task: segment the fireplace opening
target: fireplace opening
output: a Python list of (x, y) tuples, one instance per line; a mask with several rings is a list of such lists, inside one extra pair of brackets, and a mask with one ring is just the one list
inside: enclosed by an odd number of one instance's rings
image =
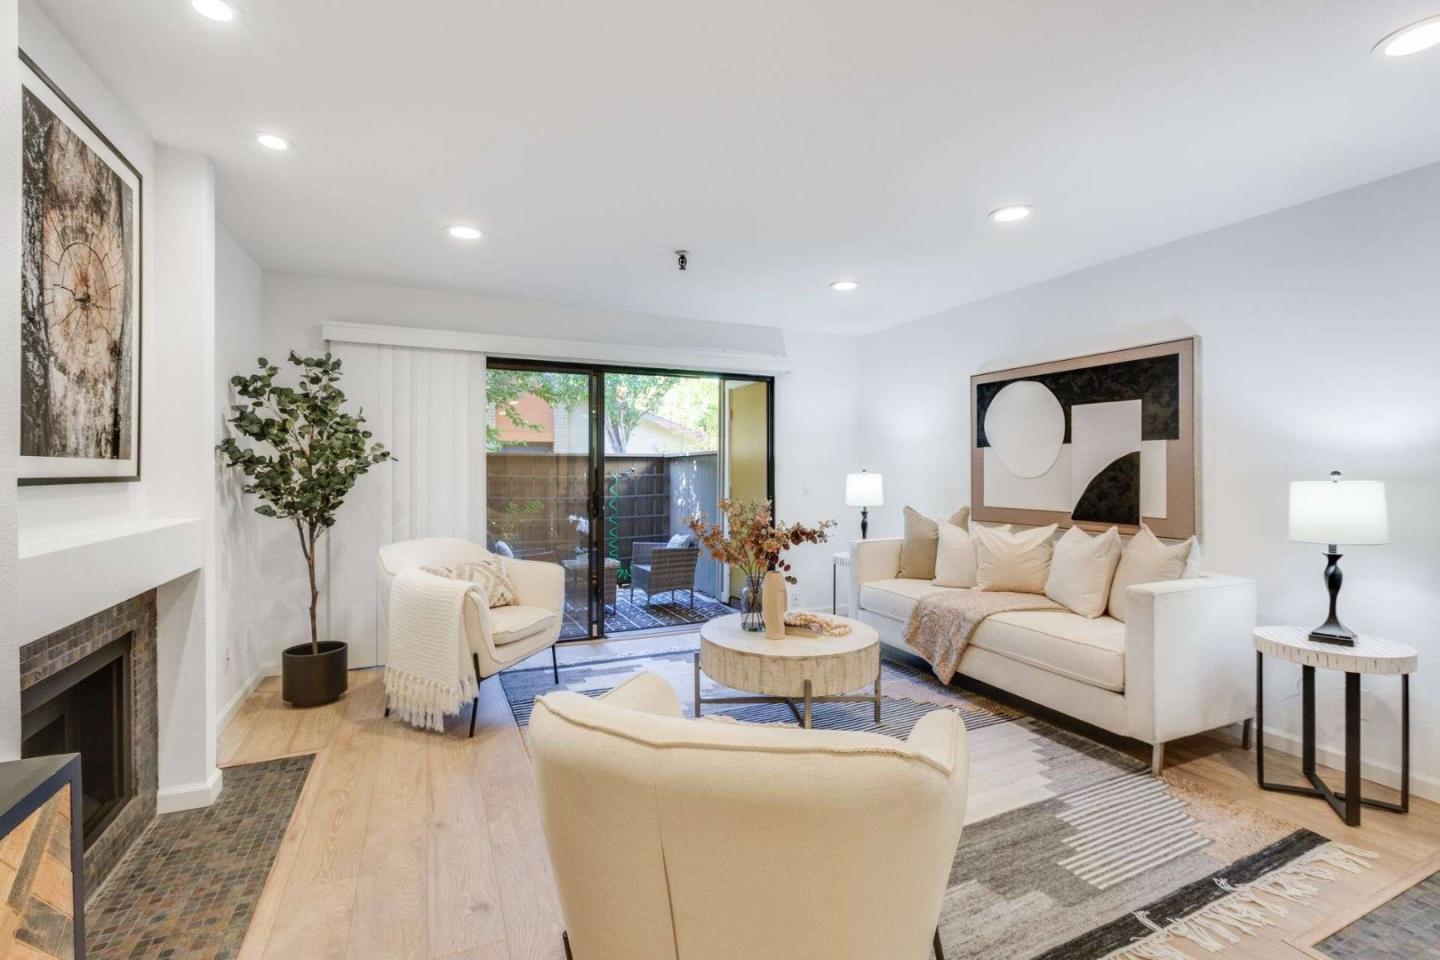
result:
[(136, 792), (131, 755), (131, 635), (126, 635), (22, 691), (22, 756), (26, 758), (64, 753), (81, 754), (81, 785), (84, 846), (88, 849)]

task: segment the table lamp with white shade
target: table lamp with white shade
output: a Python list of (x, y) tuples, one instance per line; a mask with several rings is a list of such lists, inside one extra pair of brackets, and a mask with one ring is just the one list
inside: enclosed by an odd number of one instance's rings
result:
[(846, 478), (846, 506), (861, 506), (861, 527), (862, 539), (866, 539), (868, 532), (868, 507), (883, 505), (883, 483), (881, 474), (873, 474), (863, 471), (859, 473), (848, 474)]
[(1291, 482), (1289, 498), (1289, 539), (1293, 541), (1327, 544), (1327, 564), (1325, 575), (1330, 598), (1329, 613), (1327, 621), (1308, 635), (1312, 641), (1349, 646), (1354, 646), (1356, 634), (1341, 623), (1337, 615), (1337, 598), (1343, 581), (1338, 562), (1342, 556), (1338, 551), (1338, 545), (1371, 545), (1389, 543), (1388, 516), (1384, 482), (1375, 481), (1343, 481), (1339, 471), (1332, 471), (1329, 480)]

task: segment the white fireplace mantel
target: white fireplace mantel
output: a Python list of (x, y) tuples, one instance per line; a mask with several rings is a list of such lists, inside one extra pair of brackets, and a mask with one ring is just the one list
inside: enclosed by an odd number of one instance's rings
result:
[(201, 520), (194, 518), (143, 518), (26, 530), (19, 532), (19, 641), (26, 644), (146, 591), (202, 568), (203, 540)]

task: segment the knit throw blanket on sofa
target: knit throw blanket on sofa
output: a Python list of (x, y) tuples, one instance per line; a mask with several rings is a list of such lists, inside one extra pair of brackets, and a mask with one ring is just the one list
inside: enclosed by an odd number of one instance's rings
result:
[(1060, 605), (1042, 595), (971, 590), (946, 590), (920, 598), (912, 610), (904, 631), (905, 643), (929, 663), (942, 683), (950, 684), (966, 647), (983, 620), (993, 614), (1019, 610), (1063, 609)]
[(405, 570), (395, 577), (390, 594), (388, 648), (384, 679), (388, 705), (403, 720), (415, 726), (444, 732), (444, 716), (457, 714), (477, 693), (463, 624), (464, 606), (468, 595), (479, 588), (472, 582), (436, 576), (419, 570)]

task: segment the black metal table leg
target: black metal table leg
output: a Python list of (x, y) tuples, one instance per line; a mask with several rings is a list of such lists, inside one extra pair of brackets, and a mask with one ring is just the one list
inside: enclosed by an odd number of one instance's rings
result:
[(1345, 679), (1345, 722), (1346, 726), (1345, 793), (1345, 809), (1344, 818), (1347, 825), (1358, 826), (1360, 821), (1361, 788), (1360, 784), (1361, 728), (1360, 677), (1359, 673), (1347, 672)]
[(1259, 784), (1263, 789), (1265, 784), (1264, 769), (1264, 686), (1263, 653), (1257, 650), (1256, 655), (1256, 703), (1255, 734), (1257, 777)]
[(1402, 675), (1402, 753), (1401, 802), (1396, 804), (1364, 797), (1361, 788), (1362, 723), (1360, 673), (1345, 673), (1345, 786), (1343, 792), (1334, 792), (1318, 774), (1316, 768), (1315, 667), (1302, 665), (1302, 773), (1310, 785), (1304, 786), (1266, 782), (1265, 778), (1264, 747), (1264, 695), (1263, 654), (1257, 651), (1256, 727), (1255, 731), (1257, 782), (1262, 789), (1321, 798), (1325, 800), (1339, 817), (1349, 826), (1359, 826), (1361, 822), (1361, 807), (1366, 806), (1406, 813), (1409, 806), (1409, 675)]

